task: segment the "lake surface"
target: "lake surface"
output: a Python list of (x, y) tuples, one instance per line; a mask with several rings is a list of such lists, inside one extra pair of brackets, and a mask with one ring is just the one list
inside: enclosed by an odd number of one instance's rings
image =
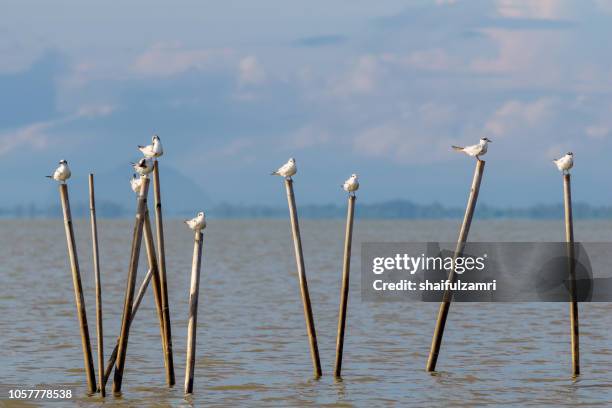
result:
[[(301, 221), (302, 238), (324, 376), (317, 380), (313, 378), (288, 220), (210, 220), (204, 239), (194, 393), (188, 400), (183, 395), (189, 284), (194, 235), (179, 221), (166, 221), (167, 264), (177, 386), (166, 388), (157, 316), (150, 288), (131, 328), (122, 397), (87, 397), (80, 340), (62, 219), (40, 221), (0, 220), (0, 383), (30, 387), (36, 384), (66, 384), (76, 388), (78, 406), (211, 406), (234, 405), (265, 406), (522, 406), (611, 406), (612, 400), (612, 304), (580, 304), (581, 377), (571, 379), (568, 305), (564, 303), (452, 304), (436, 375), (424, 371), (438, 306), (432, 303), (370, 303), (360, 301), (360, 243), (366, 241), (451, 241), (456, 239), (460, 221), (359, 221), (355, 223), (352, 275), (342, 381), (336, 381), (331, 374), (333, 369), (344, 230), (344, 221)], [(133, 221), (99, 221), (104, 310), (105, 358), (111, 353), (119, 331)], [(469, 237), (474, 241), (563, 241), (563, 221), (483, 221), (475, 220)], [(94, 294), (89, 225), (85, 219), (75, 225), (93, 352), (96, 348)], [(576, 240), (608, 242), (612, 239), (612, 221), (584, 221), (575, 223)], [(146, 259), (142, 250), (138, 286), (144, 274)]]

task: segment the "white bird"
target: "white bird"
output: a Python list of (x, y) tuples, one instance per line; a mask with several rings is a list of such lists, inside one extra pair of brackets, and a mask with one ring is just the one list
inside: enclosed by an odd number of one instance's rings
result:
[(560, 172), (561, 170), (562, 174), (569, 173), (569, 171), (573, 166), (573, 155), (572, 151), (567, 153), (562, 157), (553, 161), (557, 167)]
[(132, 175), (134, 176), (130, 180), (131, 190), (132, 188), (133, 192), (138, 194), (140, 192), (143, 180), (143, 178), (139, 177), (135, 174)]
[(480, 139), (479, 144), (468, 146), (463, 147), (457, 146), (451, 146), (454, 150), (463, 152), (472, 157), (476, 157), (478, 161), (481, 157), (478, 157), (487, 153), (487, 144), (492, 141), (485, 137)]
[(143, 154), (145, 158), (155, 158), (159, 157), (163, 155), (163, 148), (159, 136), (153, 134), (152, 140), (152, 144), (145, 146), (139, 145), (138, 148)]
[(151, 158), (142, 158), (136, 163), (131, 163), (134, 169), (138, 174), (142, 175), (146, 175), (152, 172), (153, 170), (153, 164)]
[(342, 186), (343, 189), (351, 195), (355, 195), (355, 193), (359, 188), (358, 174), (352, 174), (344, 183)]
[(205, 217), (204, 212), (199, 212), (196, 217), (195, 217), (190, 220), (186, 220), (184, 221), (188, 226), (191, 229), (195, 231), (199, 231), (205, 228), (206, 226), (206, 221)]
[(60, 160), (59, 165), (52, 175), (48, 176), (45, 177), (50, 178), (51, 178), (61, 183), (65, 183), (67, 179), (71, 178), (71, 172), (68, 166), (68, 164), (66, 160)]
[(286, 178), (290, 178), (297, 173), (297, 168), (296, 163), (294, 158), (290, 158), (288, 161), (277, 170), (271, 173), (271, 175), (278, 175)]

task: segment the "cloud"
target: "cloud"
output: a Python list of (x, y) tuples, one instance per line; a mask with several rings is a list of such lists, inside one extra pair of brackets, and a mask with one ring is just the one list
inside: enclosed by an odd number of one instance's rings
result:
[(516, 100), (506, 101), (500, 108), (495, 111), (490, 119), (486, 121), (484, 128), (484, 133), (492, 136), (501, 137), (509, 135), (518, 130), (535, 126), (551, 118), (555, 112), (555, 100), (548, 98), (542, 98), (531, 102), (523, 102)]
[(334, 34), (336, 35), (323, 35), (306, 37), (300, 38), (294, 41), (292, 45), (299, 47), (320, 47), (341, 44), (347, 42), (347, 37), (340, 35)]
[(108, 116), (115, 110), (115, 106), (104, 104), (101, 105), (91, 104), (82, 106), (74, 113), (54, 120), (36, 122), (16, 129), (5, 131), (0, 134), (0, 156), (10, 153), (17, 149), (22, 149), (27, 148), (37, 150), (45, 149), (49, 144), (50, 132), (58, 126), (70, 123), (82, 118), (89, 119), (99, 117)]
[(399, 63), (405, 66), (418, 69), (435, 71), (442, 70), (447, 70), (455, 68), (461, 65), (460, 63), (453, 58), (444, 50), (440, 48), (434, 48), (434, 49), (414, 51), (409, 54), (408, 56), (397, 59)]
[(369, 127), (359, 133), (353, 140), (353, 150), (363, 156), (375, 158), (386, 158), (398, 164), (418, 164), (438, 162), (447, 158), (449, 154), (450, 140), (441, 133), (418, 124), (417, 125), (403, 121), (392, 121), (387, 122)]
[(608, 0), (595, 0), (595, 4), (598, 9), (607, 13), (611, 13), (612, 15), (612, 3)]
[(0, 134), (0, 156), (5, 155), (17, 149), (27, 148), (34, 149), (44, 149), (48, 144), (48, 136), (46, 132), (48, 129), (55, 125), (55, 121), (49, 121), (45, 122), (40, 122), (31, 124), (12, 131), (8, 131)]
[(171, 43), (160, 42), (154, 45), (143, 53), (137, 56), (131, 67), (131, 72), (145, 76), (164, 77), (171, 76), (179, 74), (189, 70), (203, 70), (209, 68), (231, 55), (231, 51), (227, 49), (186, 49), (179, 42)]
[(558, 59), (564, 43), (567, 39), (557, 31), (526, 31), (495, 29), (485, 29), (481, 31), (493, 42), (496, 52), (495, 57), (485, 57), (481, 56), (474, 58), (470, 66), (471, 70), (476, 73), (485, 74), (505, 75), (507, 79), (511, 79), (513, 87), (521, 86), (538, 87), (549, 87), (568, 86), (566, 75), (571, 75), (570, 68), (563, 66), (559, 66)]
[(215, 151), (216, 155), (226, 157), (231, 157), (235, 156), (252, 147), (253, 147), (254, 143), (253, 139), (243, 138), (239, 138), (231, 141), (227, 144), (220, 148)]
[(98, 105), (92, 104), (86, 105), (80, 107), (77, 113), (77, 117), (86, 117), (90, 118), (107, 116), (114, 112), (116, 108), (114, 105), (106, 104), (100, 104)]
[(607, 137), (610, 133), (612, 130), (610, 127), (602, 125), (592, 125), (586, 127), (585, 131), (588, 136), (594, 139), (603, 139)]
[(378, 80), (382, 74), (382, 68), (378, 58), (373, 55), (364, 55), (359, 57), (351, 68), (333, 89), (333, 93), (338, 96), (346, 96), (356, 94), (367, 94), (371, 93), (375, 90)]
[(44, 52), (44, 48), (40, 43), (33, 41), (26, 41), (22, 39), (15, 38), (5, 29), (0, 28), (0, 52), (2, 56), (0, 59), (0, 75), (22, 72), (30, 68), (36, 61), (40, 59)]
[(285, 147), (289, 149), (301, 149), (325, 145), (331, 141), (331, 136), (328, 131), (312, 124), (300, 128), (285, 139)]
[(239, 80), (240, 84), (245, 85), (255, 85), (260, 84), (265, 81), (266, 77), (266, 73), (263, 67), (259, 62), (255, 56), (248, 56), (241, 59), (239, 63)]
[(504, 17), (515, 18), (528, 18), (551, 19), (556, 19), (561, 17), (564, 10), (564, 4), (563, 0), (539, 0), (535, 1), (529, 0), (497, 0), (497, 10), (498, 14)]

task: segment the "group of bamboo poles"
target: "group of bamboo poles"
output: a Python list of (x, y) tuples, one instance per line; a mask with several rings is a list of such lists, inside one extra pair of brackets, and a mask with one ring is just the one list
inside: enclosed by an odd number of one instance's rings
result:
[[(149, 283), (152, 279), (155, 302), (159, 320), (167, 383), (171, 387), (175, 382), (165, 261), (161, 198), (159, 179), (159, 165), (157, 159), (154, 163), (153, 174), (157, 243), (156, 251), (147, 202), (149, 179), (144, 177), (138, 197), (120, 336), (104, 370), (103, 355), (102, 302), (93, 174), (89, 174), (90, 205), (97, 321), (99, 381), (97, 387), (92, 355), (67, 187), (66, 183), (59, 185), (70, 262), (72, 273), (77, 311), (79, 320), (86, 375), (90, 393), (99, 392), (104, 397), (106, 383), (114, 367), (113, 392), (117, 393), (121, 391), (130, 327)], [(319, 378), (322, 374), (314, 320), (308, 287), (292, 177), (286, 177), (285, 182), (297, 269), (314, 377)], [(340, 299), (336, 344), (334, 375), (341, 378), (342, 363), (349, 291), (352, 236), (356, 196), (350, 193), (348, 199)], [(579, 332), (573, 252), (573, 228), (570, 174), (563, 174), (566, 243), (568, 243), (568, 257), (570, 261), (570, 323), (572, 366), (572, 375), (579, 376)], [(195, 231), (195, 238), (191, 280), (185, 388), (186, 395), (193, 392), (198, 299), (202, 249), (202, 231)], [(455, 258), (462, 256), (474, 214), (486, 161), (477, 160), (466, 209), (454, 254)], [(429, 373), (435, 371), (453, 295), (452, 291), (446, 290), (440, 305), (426, 368)], [(135, 290), (136, 276), (143, 231), (149, 269), (136, 295)], [(455, 272), (451, 269), (447, 280), (454, 282)]]
[[(317, 338), (306, 276), (301, 240), (292, 179), (288, 176), (285, 181), (298, 275), (314, 374), (315, 378), (321, 377), (322, 373), (318, 349)], [(570, 313), (570, 328), (572, 373), (574, 377), (580, 375), (579, 356), (579, 338), (578, 307), (575, 280), (575, 266), (573, 248), (574, 241), (571, 196), (571, 175), (567, 172), (563, 177), (565, 220), (565, 231), (569, 263)], [(335, 377), (341, 377), (342, 362), (349, 290), (350, 263), (355, 202), (355, 195), (349, 195), (345, 236), (343, 264), (336, 346), (336, 354), (334, 370)], [(477, 159), (465, 213), (454, 254), (454, 258), (462, 256), (467, 240), (475, 210), (486, 161)], [(426, 367), (426, 372), (434, 372), (440, 352), (445, 325), (447, 320), (453, 295), (452, 290), (446, 290), (443, 295), (438, 314)], [(455, 272), (452, 268), (447, 279), (452, 283), (455, 278)]]
[[(293, 187), (293, 181), (291, 177), (286, 177), (285, 182), (294, 247), (300, 289), (309, 344), (314, 376), (318, 378), (322, 376), (322, 372), (320, 360), (315, 326), (306, 275), (295, 197)], [(350, 266), (354, 213), (356, 198), (355, 194), (349, 194), (348, 199), (342, 277), (336, 345), (336, 354), (334, 372), (335, 377), (341, 377), (342, 359), (343, 353), (349, 291), (350, 273)]]
[[(579, 355), (579, 336), (578, 307), (575, 280), (575, 265), (573, 247), (574, 242), (571, 193), (571, 177), (569, 173), (563, 174), (564, 205), (565, 217), (565, 235), (567, 246), (569, 269), (569, 281), (570, 331), (572, 374), (575, 378), (580, 374)], [(477, 160), (466, 209), (453, 258), (461, 257), (467, 240), (475, 209), (485, 168), (485, 160)], [(440, 352), (445, 325), (447, 320), (453, 295), (452, 290), (446, 290), (443, 295), (442, 301), (439, 308), (437, 320), (434, 331), (430, 350), (426, 366), (426, 371), (434, 373)], [(448, 281), (453, 282), (455, 277), (455, 272), (452, 268), (448, 277)]]
[[(68, 253), (72, 274), (77, 312), (80, 328), (85, 370), (89, 394), (99, 393), (103, 398), (106, 394), (106, 384), (114, 369), (112, 390), (116, 395), (121, 392), (126, 359), (130, 328), (149, 284), (152, 280), (153, 291), (160, 328), (160, 333), (167, 385), (171, 387), (175, 382), (171, 324), (168, 291), (159, 171), (159, 162), (155, 159), (152, 172), (154, 196), (156, 236), (155, 242), (147, 200), (150, 182), (149, 176), (143, 175), (137, 198), (136, 211), (132, 240), (120, 334), (108, 362), (104, 366), (104, 354), (102, 312), (102, 295), (100, 273), (100, 259), (98, 247), (98, 234), (95, 202), (94, 175), (89, 173), (89, 195), (90, 217), (93, 251), (93, 265), (96, 301), (96, 319), (98, 366), (98, 382), (96, 380), (84, 299), (68, 192), (67, 183), (59, 183), (59, 189), (67, 241)], [(190, 295), (185, 393), (189, 394), (193, 392), (197, 311), (202, 250), (202, 233), (199, 229), (195, 234), (194, 254)], [(136, 294), (135, 292), (137, 273), (143, 236), (148, 266), (148, 270)]]

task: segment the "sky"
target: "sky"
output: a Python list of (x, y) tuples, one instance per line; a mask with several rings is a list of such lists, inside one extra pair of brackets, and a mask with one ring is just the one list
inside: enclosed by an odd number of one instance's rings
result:
[[(475, 144), (481, 136), (491, 138), (480, 201), (491, 205), (521, 206), (562, 201), (562, 180), (551, 160), (568, 151), (574, 152), (573, 199), (601, 206), (612, 201), (612, 1), (425, 0), (376, 2), (360, 0), (290, 2), (279, 0), (205, 2), (132, 1), (113, 6), (101, 1), (84, 2), (68, 1), (41, 2), (27, 1), (0, 3), (0, 186), (3, 192), (1, 206), (50, 200), (51, 181), (41, 176), (51, 173), (61, 158), (70, 162), (76, 180), (84, 181), (90, 171), (128, 188), (129, 162), (138, 158), (137, 144), (147, 144), (153, 132), (159, 134), (166, 150), (161, 164), (191, 180), (214, 203), (285, 205), (282, 181), (268, 175), (290, 157), (297, 159), (296, 196), (301, 203), (341, 203), (345, 199), (339, 185), (352, 173), (360, 174), (360, 199), (370, 203), (399, 198), (421, 203), (465, 204), (473, 170), (474, 160), (451, 150), (450, 145)], [(190, 192), (184, 191), (184, 201), (189, 202)]]

